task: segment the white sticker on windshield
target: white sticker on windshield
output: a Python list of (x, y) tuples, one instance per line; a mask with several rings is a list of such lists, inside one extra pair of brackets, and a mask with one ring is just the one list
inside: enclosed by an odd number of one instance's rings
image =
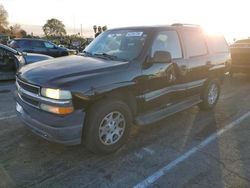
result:
[(128, 32), (126, 35), (126, 37), (136, 37), (144, 35), (143, 34), (143, 32)]

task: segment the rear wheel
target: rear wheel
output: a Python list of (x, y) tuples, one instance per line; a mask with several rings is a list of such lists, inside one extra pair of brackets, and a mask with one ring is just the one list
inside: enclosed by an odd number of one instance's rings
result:
[(201, 99), (202, 97), (202, 101), (199, 105), (200, 109), (204, 110), (208, 110), (213, 108), (216, 104), (219, 98), (220, 92), (220, 84), (219, 80), (215, 79), (210, 81), (206, 85), (202, 93)]
[(129, 107), (121, 101), (117, 100), (106, 99), (108, 100), (103, 100), (93, 105), (89, 111), (84, 134), (85, 136), (86, 147), (90, 150), (95, 153), (108, 153), (113, 152), (118, 149), (123, 145), (127, 138), (129, 134), (132, 120), (132, 116)]

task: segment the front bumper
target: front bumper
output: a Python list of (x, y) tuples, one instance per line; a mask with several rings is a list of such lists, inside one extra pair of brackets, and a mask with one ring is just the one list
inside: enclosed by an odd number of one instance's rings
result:
[(31, 131), (45, 139), (50, 141), (67, 145), (75, 145), (81, 143), (83, 124), (84, 124), (85, 114), (82, 110), (76, 110), (72, 113), (64, 116), (58, 116), (33, 107), (29, 105), (22, 101), (16, 91), (15, 96), (17, 105), (20, 105), (17, 113), (19, 117)]

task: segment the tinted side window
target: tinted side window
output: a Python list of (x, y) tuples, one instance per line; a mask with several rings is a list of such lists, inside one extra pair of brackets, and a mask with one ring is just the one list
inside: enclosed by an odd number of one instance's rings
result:
[(216, 53), (218, 53), (229, 52), (228, 45), (223, 36), (209, 36), (206, 38), (207, 44), (210, 50)]
[(16, 41), (12, 40), (9, 45), (10, 47), (14, 48), (18, 48), (19, 47)]
[(1, 58), (3, 56), (13, 56), (14, 54), (12, 52), (2, 48), (0, 48), (0, 54)]
[(44, 48), (44, 45), (42, 41), (32, 41), (31, 45), (32, 43), (32, 47), (37, 48)]
[(199, 56), (207, 54), (207, 49), (205, 41), (202, 33), (198, 31), (190, 30), (186, 30), (182, 32), (183, 38), (186, 48), (187, 53), (189, 57)]
[(166, 51), (170, 52), (173, 59), (180, 58), (182, 58), (182, 52), (179, 39), (177, 34), (176, 31), (166, 31), (158, 33), (158, 34), (155, 39), (153, 43), (152, 48), (151, 56), (153, 57), (155, 52), (158, 51)]
[(31, 41), (21, 40), (16, 40), (18, 41), (13, 40), (10, 45), (14, 47), (15, 48), (27, 48), (31, 45), (30, 42)]
[(5, 71), (9, 72), (7, 71), (14, 71), (16, 67), (15, 62), (15, 57), (13, 53), (5, 49), (0, 48), (0, 70), (5, 72)]
[(48, 42), (44, 42), (45, 47), (51, 49), (55, 48), (55, 47), (52, 43)]

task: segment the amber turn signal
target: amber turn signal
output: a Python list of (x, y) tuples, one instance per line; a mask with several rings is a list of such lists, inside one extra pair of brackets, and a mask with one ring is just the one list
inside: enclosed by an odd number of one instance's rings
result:
[(63, 115), (71, 113), (74, 111), (73, 107), (57, 107), (45, 104), (41, 104), (40, 107), (41, 109), (46, 111), (49, 112), (56, 114)]

